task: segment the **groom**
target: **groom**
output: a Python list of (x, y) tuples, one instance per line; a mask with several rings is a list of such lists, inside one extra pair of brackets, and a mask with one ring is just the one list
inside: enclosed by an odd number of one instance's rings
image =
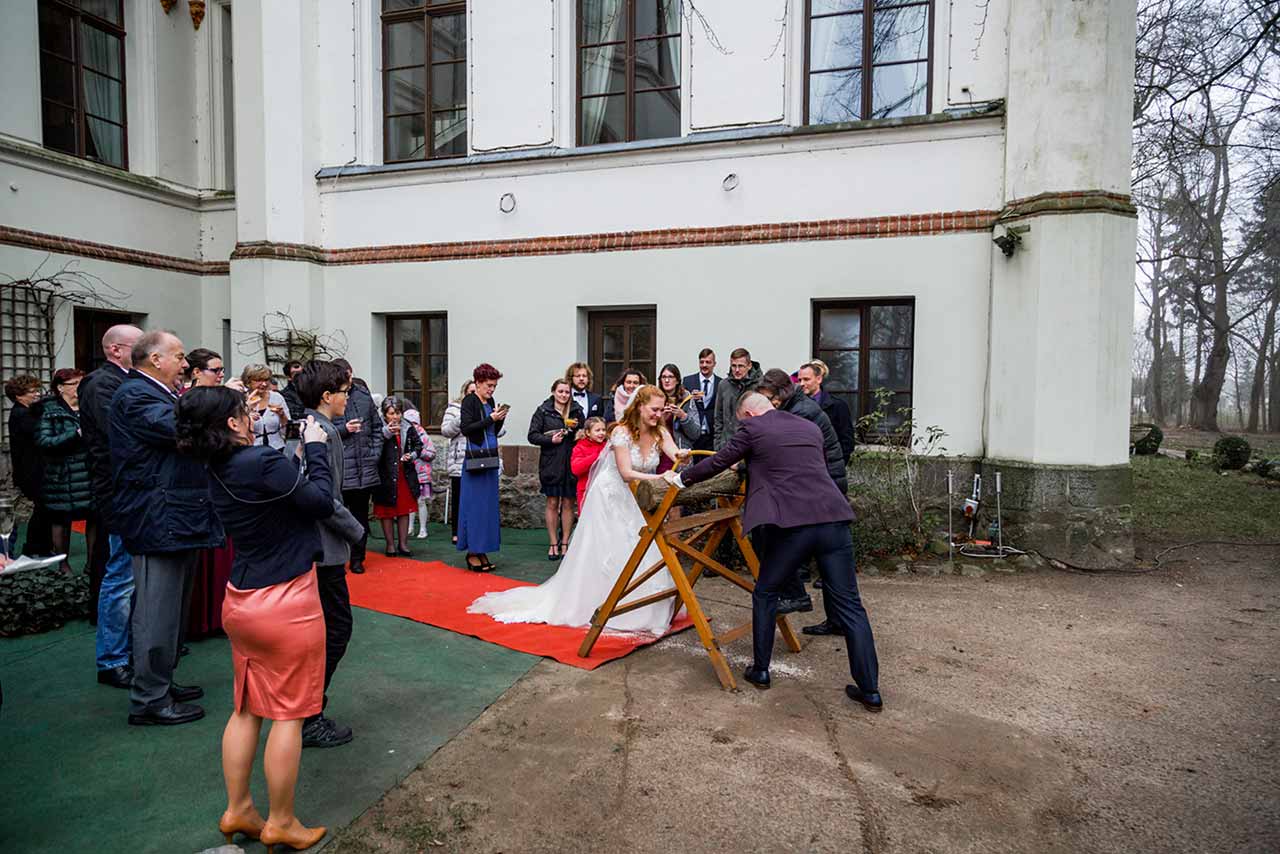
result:
[(851, 674), (856, 684), (845, 687), (849, 697), (875, 713), (884, 707), (878, 689), (878, 663), (871, 628), (857, 590), (851, 532), (852, 510), (827, 473), (822, 432), (813, 423), (783, 410), (775, 410), (769, 400), (755, 391), (742, 396), (737, 408), (739, 428), (716, 454), (681, 473), (666, 472), (666, 480), (679, 488), (705, 480), (741, 461), (747, 461), (750, 473), (742, 523), (745, 530), (759, 529), (761, 568), (753, 594), (753, 637), (754, 665), (746, 669), (744, 677), (758, 688), (767, 689), (780, 592), (798, 568), (814, 557), (822, 579), (825, 605), (844, 628)]

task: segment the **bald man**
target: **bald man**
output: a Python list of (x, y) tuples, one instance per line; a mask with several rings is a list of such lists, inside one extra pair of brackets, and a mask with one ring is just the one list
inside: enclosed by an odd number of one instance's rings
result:
[(132, 559), (113, 529), (108, 515), (112, 504), (112, 469), (108, 430), (108, 415), (111, 399), (127, 377), (132, 365), (132, 349), (143, 333), (137, 326), (116, 325), (107, 330), (102, 340), (102, 349), (106, 362), (82, 381), (80, 388), (80, 424), (88, 454), (94, 501), (92, 518), (88, 521), (94, 533), (90, 546), (90, 601), (97, 623), (96, 662), (99, 683), (128, 690), (132, 679), (130, 660), (130, 602), (133, 591)]
[(878, 664), (871, 627), (857, 590), (850, 522), (855, 518), (848, 501), (828, 475), (822, 431), (810, 421), (774, 407), (760, 392), (749, 392), (739, 400), (736, 414), (739, 426), (716, 454), (681, 473), (667, 472), (666, 479), (678, 488), (705, 480), (743, 460), (748, 465), (747, 495), (742, 516), (743, 529), (757, 533), (761, 544), (760, 573), (752, 595), (754, 664), (743, 673), (748, 682), (765, 690), (771, 685), (769, 671), (781, 591), (802, 564), (814, 558), (823, 581), (824, 603), (844, 628), (851, 674), (856, 684), (846, 686), (847, 695), (873, 713), (883, 709), (878, 684)]

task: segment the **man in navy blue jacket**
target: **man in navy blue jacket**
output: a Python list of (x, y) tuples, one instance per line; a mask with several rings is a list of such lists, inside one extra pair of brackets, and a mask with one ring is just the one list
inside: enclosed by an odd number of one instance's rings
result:
[(224, 544), (225, 535), (210, 500), (206, 470), (199, 462), (176, 453), (176, 390), (187, 364), (182, 343), (171, 331), (149, 331), (139, 338), (132, 351), (133, 368), (111, 400), (108, 427), (114, 497), (112, 526), (133, 558), (135, 593), (131, 622), (134, 668), (129, 719), (130, 725), (183, 724), (203, 718), (203, 708), (190, 702), (203, 696), (201, 688), (180, 686), (172, 681), (183, 623), (187, 614), (200, 550)]
[(855, 518), (847, 499), (836, 487), (827, 471), (822, 432), (812, 422), (775, 408), (761, 393), (749, 392), (738, 403), (739, 428), (715, 455), (681, 473), (667, 472), (667, 480), (678, 488), (705, 480), (743, 460), (748, 466), (747, 495), (741, 521), (745, 531), (757, 531), (761, 544), (760, 573), (753, 592), (753, 665), (745, 670), (745, 679), (760, 688), (770, 687), (769, 673), (780, 593), (798, 567), (813, 557), (822, 576), (824, 597), (844, 628), (851, 674), (856, 684), (845, 687), (848, 696), (872, 712), (883, 708), (878, 685), (878, 662), (869, 620), (858, 596), (850, 522)]

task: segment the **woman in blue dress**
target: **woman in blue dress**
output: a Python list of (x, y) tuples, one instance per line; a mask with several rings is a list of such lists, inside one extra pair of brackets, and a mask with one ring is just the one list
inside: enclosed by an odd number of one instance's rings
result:
[(490, 364), (484, 363), (474, 369), (475, 390), (464, 398), (461, 404), (460, 428), (467, 441), (467, 451), (462, 473), (459, 506), (457, 549), (466, 553), (467, 568), (480, 572), (492, 571), (494, 567), (487, 552), (499, 550), (500, 546), (499, 482), (497, 436), (501, 431), (508, 411), (505, 405), (495, 406), (493, 396), (502, 374)]

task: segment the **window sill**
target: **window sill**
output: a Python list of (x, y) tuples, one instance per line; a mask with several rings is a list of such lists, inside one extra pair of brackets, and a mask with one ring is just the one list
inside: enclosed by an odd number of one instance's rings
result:
[(655, 152), (686, 151), (697, 147), (765, 141), (808, 140), (824, 137), (898, 131), (915, 134), (921, 129), (938, 129), (984, 119), (1003, 118), (1004, 102), (997, 101), (920, 116), (807, 126), (772, 125), (692, 133), (688, 136), (568, 148), (552, 146), (475, 154), (464, 157), (383, 164), (331, 166), (317, 170), (316, 179), (333, 181), (381, 176), (410, 176), (442, 170), (463, 170), (500, 164), (550, 163), (605, 158), (621, 159), (625, 156)]
[(12, 136), (0, 134), (0, 162), (21, 166), (64, 178), (126, 193), (190, 210), (204, 211), (233, 209), (235, 200), (234, 191), (200, 190), (176, 183), (133, 173), (126, 170), (49, 149)]

